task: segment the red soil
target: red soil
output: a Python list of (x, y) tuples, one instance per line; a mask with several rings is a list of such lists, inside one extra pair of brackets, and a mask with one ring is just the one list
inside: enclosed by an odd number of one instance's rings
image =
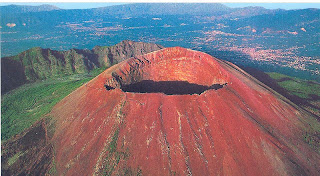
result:
[[(110, 68), (88, 83), (72, 93), (55, 106), (51, 114), (57, 119), (56, 133), (54, 137), (55, 159), (58, 175), (100, 175), (104, 174), (119, 175), (129, 174), (158, 175), (290, 175), (319, 175), (319, 154), (313, 151), (304, 140), (304, 136), (313, 120), (287, 100), (253, 78), (231, 63), (219, 60), (204, 53), (176, 47), (156, 51), (136, 58), (132, 58)], [(213, 84), (228, 84), (217, 90), (208, 90), (201, 94), (185, 95), (166, 95), (162, 93), (135, 93), (123, 92), (120, 85), (128, 85), (142, 80), (165, 81), (185, 81), (196, 84), (209, 86)], [(116, 88), (107, 91), (105, 85)]]

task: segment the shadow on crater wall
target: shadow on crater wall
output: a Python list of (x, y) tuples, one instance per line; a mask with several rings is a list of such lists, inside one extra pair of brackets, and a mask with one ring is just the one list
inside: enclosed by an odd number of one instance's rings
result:
[[(207, 90), (213, 89), (216, 90), (222, 88), (228, 83), (222, 84), (214, 84), (210, 86), (201, 85), (190, 83), (186, 81), (161, 81), (157, 82), (150, 80), (143, 80), (143, 81), (127, 85), (125, 85), (121, 86), (122, 91), (126, 92), (143, 93), (163, 93), (169, 95), (185, 95), (200, 94)], [(105, 86), (107, 90), (114, 89), (113, 87), (105, 85)]]

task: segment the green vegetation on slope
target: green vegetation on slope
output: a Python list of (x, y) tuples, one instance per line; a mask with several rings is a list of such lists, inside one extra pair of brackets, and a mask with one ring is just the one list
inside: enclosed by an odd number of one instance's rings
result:
[(320, 98), (320, 84), (312, 81), (308, 81), (297, 78), (292, 77), (285, 75), (273, 72), (267, 74), (272, 78), (276, 80), (279, 85), (289, 91), (289, 93), (297, 96), (301, 98), (304, 98), (311, 99), (315, 97), (316, 97)]
[(100, 68), (94, 70), (88, 74), (79, 74), (61, 78), (51, 79), (46, 80), (24, 85), (2, 96), (1, 103), (1, 107), (2, 111), (1, 116), (1, 139), (6, 140), (10, 138), (15, 135), (20, 133), (27, 128), (51, 111), (52, 107), (66, 96), (76, 89), (96, 76), (100, 73), (106, 69), (104, 68)]
[(273, 72), (269, 73), (267, 73), (270, 77), (276, 81), (279, 86), (283, 88), (291, 95), (297, 97), (296, 99), (299, 99), (298, 104), (296, 101), (296, 103), (304, 108), (309, 111), (320, 117), (320, 84), (316, 82), (312, 81), (308, 81), (297, 78), (292, 77), (285, 75)]
[(8, 163), (9, 166), (16, 162), (19, 158), (21, 156), (25, 154), (23, 153), (21, 151), (17, 153), (11, 158), (9, 158)]

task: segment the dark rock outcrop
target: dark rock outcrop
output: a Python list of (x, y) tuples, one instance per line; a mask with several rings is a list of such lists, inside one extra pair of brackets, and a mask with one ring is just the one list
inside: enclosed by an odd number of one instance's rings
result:
[(43, 175), (48, 172), (52, 165), (54, 153), (53, 147), (49, 140), (47, 123), (43, 120), (41, 120), (28, 129), (22, 134), (18, 135), (2, 144), (1, 165), (1, 175)]

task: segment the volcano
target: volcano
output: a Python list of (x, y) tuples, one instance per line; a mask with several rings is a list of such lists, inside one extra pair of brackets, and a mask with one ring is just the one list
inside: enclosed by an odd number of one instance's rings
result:
[(55, 164), (58, 175), (115, 175), (248, 175), (318, 175), (320, 158), (318, 153), (305, 141), (305, 135), (312, 131), (314, 123), (318, 123), (316, 119), (239, 68), (231, 63), (214, 58), (208, 54), (179, 47), (161, 49), (148, 54), (131, 58), (111, 67), (98, 76), (69, 95), (56, 105), (50, 115), (56, 119), (56, 130), (52, 140), (55, 151)]

